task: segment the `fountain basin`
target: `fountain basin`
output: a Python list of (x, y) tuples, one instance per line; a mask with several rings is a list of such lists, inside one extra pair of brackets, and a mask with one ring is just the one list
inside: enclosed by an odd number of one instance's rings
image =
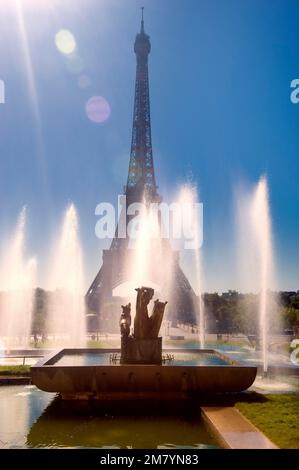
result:
[(36, 365), (31, 367), (32, 383), (45, 392), (59, 392), (64, 400), (81, 399), (97, 399), (101, 400), (120, 399), (182, 399), (195, 394), (237, 392), (245, 390), (253, 384), (258, 369), (253, 366), (242, 365), (221, 354), (214, 350), (198, 350), (168, 349), (163, 351), (165, 362), (161, 365), (121, 364), (117, 360), (120, 355), (120, 349), (64, 349), (55, 352), (39, 361)]

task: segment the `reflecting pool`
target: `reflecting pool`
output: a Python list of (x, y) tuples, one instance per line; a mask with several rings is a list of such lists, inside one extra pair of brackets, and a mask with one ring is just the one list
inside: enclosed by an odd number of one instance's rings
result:
[(214, 448), (218, 445), (201, 420), (196, 406), (192, 403), (167, 402), (162, 404), (151, 402), (126, 402), (101, 404), (96, 408), (86, 402), (64, 403), (53, 394), (43, 392), (32, 386), (1, 386), (0, 391), (0, 448), (45, 447), (59, 447), (120, 448)]

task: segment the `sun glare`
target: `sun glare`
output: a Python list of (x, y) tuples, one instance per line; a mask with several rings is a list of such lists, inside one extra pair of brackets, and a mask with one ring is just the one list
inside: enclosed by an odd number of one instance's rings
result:
[(74, 53), (76, 49), (76, 41), (74, 36), (69, 30), (63, 29), (59, 31), (58, 31), (55, 36), (55, 42), (56, 46), (61, 53), (65, 55), (69, 55)]

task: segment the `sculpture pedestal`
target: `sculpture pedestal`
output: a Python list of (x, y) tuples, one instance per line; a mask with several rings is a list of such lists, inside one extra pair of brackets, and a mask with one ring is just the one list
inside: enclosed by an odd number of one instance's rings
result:
[(133, 337), (127, 336), (129, 337), (121, 337), (121, 364), (155, 364), (162, 365), (162, 339), (161, 337), (150, 339), (138, 339)]

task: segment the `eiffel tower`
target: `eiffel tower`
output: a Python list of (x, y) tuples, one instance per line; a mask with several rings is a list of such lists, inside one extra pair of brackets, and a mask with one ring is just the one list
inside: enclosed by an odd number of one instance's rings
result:
[[(127, 206), (132, 203), (146, 200), (146, 204), (153, 202), (159, 203), (163, 200), (158, 193), (154, 170), (151, 129), (148, 64), (148, 57), (151, 50), (150, 37), (145, 33), (142, 7), (141, 29), (135, 40), (134, 49), (137, 61), (131, 149), (127, 183), (124, 189)], [(86, 304), (89, 312), (97, 315), (97, 329), (114, 330), (118, 327), (120, 305), (114, 302), (112, 293), (115, 288), (125, 282), (130, 280), (126, 269), (128, 257), (133, 256), (132, 249), (128, 249), (128, 238), (118, 238), (117, 231), (109, 249), (103, 250), (102, 265), (86, 294)], [(180, 322), (189, 323), (196, 323), (197, 297), (179, 264), (179, 257), (178, 252), (172, 251), (169, 240), (163, 240), (162, 256), (171, 257), (172, 283), (171, 298), (164, 297), (166, 290), (161, 289), (163, 297), (169, 301), (167, 319), (174, 325)], [(150, 270), (151, 274), (151, 280), (159, 286), (163, 285), (163, 278), (155, 265), (155, 256), (152, 256), (153, 262)], [(159, 260), (159, 267), (163, 266), (163, 260)]]

